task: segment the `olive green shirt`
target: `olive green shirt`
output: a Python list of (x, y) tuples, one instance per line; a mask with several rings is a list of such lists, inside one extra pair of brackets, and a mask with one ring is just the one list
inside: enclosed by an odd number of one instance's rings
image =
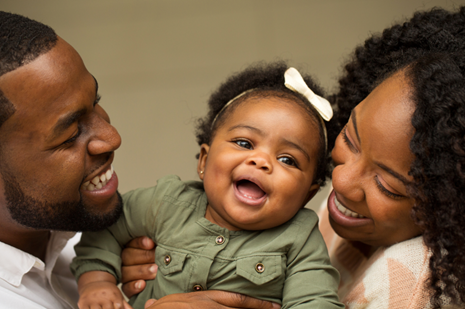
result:
[(345, 308), (338, 301), (337, 292), (339, 273), (331, 266), (325, 244), (317, 227), (318, 221), (317, 215), (311, 210), (302, 209), (289, 221), (277, 227), (261, 231), (230, 231), (212, 223), (205, 218), (207, 199), (201, 182), (183, 182), (176, 176), (168, 176), (159, 180), (157, 186), (134, 190), (124, 195), (124, 214), (117, 223), (104, 231), (83, 233), (81, 241), (75, 248), (77, 255), (72, 264), (72, 269), (78, 279), (83, 272), (101, 270), (111, 273), (119, 280), (121, 276), (121, 251), (125, 244), (132, 239), (139, 236), (149, 236), (157, 244), (155, 261), (158, 266), (157, 278), (148, 282), (145, 290), (130, 301), (135, 308), (144, 308), (145, 301), (150, 298), (160, 298), (168, 294), (187, 292), (204, 289), (224, 290), (245, 294), (250, 296), (283, 304), (283, 308)]

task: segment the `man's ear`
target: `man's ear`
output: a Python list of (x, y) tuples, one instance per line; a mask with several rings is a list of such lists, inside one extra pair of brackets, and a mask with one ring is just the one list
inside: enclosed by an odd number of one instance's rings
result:
[(197, 168), (197, 172), (198, 174), (200, 179), (203, 180), (204, 178), (206, 162), (209, 150), (209, 146), (206, 144), (202, 144), (200, 147), (200, 151)]
[(320, 185), (318, 184), (312, 184), (312, 185), (309, 190), (306, 197), (304, 202), (302, 208), (314, 197), (319, 190), (320, 189)]

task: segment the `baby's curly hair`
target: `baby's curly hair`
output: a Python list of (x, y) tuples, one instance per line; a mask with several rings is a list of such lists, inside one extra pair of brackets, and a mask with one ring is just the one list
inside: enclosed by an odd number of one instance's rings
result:
[(352, 109), (360, 102), (385, 78), (399, 71), (405, 74), (413, 91), (412, 99), (416, 107), (411, 122), (415, 132), (410, 143), (410, 149), (415, 157), (409, 173), (414, 179), (413, 185), (408, 188), (408, 192), (416, 201), (411, 213), (416, 224), (424, 230), (423, 235), (424, 243), (433, 251), (429, 263), (431, 274), (428, 283), (433, 292), (431, 302), (434, 308), (440, 308), (445, 298), (449, 298), (453, 303), (465, 303), (465, 6), (456, 12), (450, 12), (437, 8), (424, 12), (418, 12), (408, 21), (402, 24), (397, 24), (383, 31), (382, 35), (375, 35), (365, 41), (364, 45), (357, 48), (353, 57), (345, 67), (344, 73), (339, 82), (339, 91), (329, 99), (337, 104), (338, 112), (334, 121), (339, 129), (347, 122)]
[[(283, 61), (278, 61), (269, 63), (261, 62), (257, 63), (248, 67), (244, 70), (229, 77), (210, 97), (208, 104), (209, 110), (207, 115), (197, 121), (196, 131), (197, 145), (210, 144), (217, 130), (231, 112), (232, 113), (237, 106), (251, 98), (255, 98), (276, 97), (292, 101), (304, 107), (319, 129), (320, 143), (320, 148), (318, 153), (317, 168), (314, 182), (322, 186), (325, 184), (326, 178), (331, 176), (330, 165), (330, 159), (325, 147), (324, 132), (321, 126), (320, 116), (315, 109), (311, 106), (306, 98), (300, 94), (292, 91), (284, 86), (284, 73), (290, 67)], [(310, 76), (302, 74), (302, 76), (308, 86), (318, 95), (323, 96), (323, 92), (321, 88)], [(333, 145), (336, 135), (331, 133), (326, 122), (328, 134), (328, 150), (330, 145)], [(227, 103), (241, 94), (244, 94), (235, 100), (233, 104), (222, 110)], [(253, 90), (247, 93), (243, 93), (250, 90)]]

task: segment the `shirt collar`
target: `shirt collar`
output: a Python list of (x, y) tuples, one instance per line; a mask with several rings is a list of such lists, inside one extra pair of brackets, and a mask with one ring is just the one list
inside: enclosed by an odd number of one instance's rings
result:
[[(34, 268), (40, 271), (44, 271), (46, 267), (45, 263), (38, 258), (21, 250), (1, 242), (0, 243), (0, 263), (0, 279), (5, 281), (16, 287), (20, 286), (23, 276)], [(48, 267), (53, 267), (59, 254), (66, 244), (67, 240), (76, 234), (72, 232), (62, 232), (52, 231), (52, 233), (48, 244), (46, 261), (49, 264)]]

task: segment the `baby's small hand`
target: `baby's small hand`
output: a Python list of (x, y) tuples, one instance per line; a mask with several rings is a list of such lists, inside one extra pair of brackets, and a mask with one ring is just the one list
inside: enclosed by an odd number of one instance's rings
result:
[(90, 282), (80, 288), (80, 298), (78, 302), (78, 307), (81, 309), (92, 309), (96, 308), (111, 309), (133, 309), (124, 299), (121, 292), (115, 284), (108, 282), (97, 281), (95, 282)]

